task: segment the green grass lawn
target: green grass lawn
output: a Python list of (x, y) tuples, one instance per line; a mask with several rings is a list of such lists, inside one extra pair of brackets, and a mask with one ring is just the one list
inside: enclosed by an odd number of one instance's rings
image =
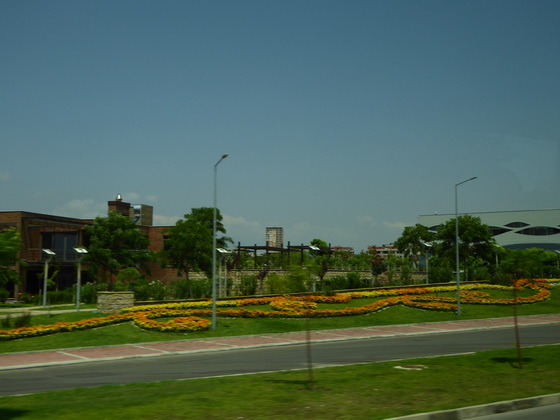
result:
[[(205, 338), (220, 336), (232, 336), (304, 331), (307, 327), (305, 319), (250, 319), (218, 318), (216, 331), (184, 333), (159, 332), (142, 330), (131, 323), (127, 323), (98, 328), (96, 329), (9, 341), (0, 342), (0, 353), (43, 350), (51, 349), (110, 345)], [(310, 328), (314, 330), (417, 323), (450, 321), (460, 319), (479, 319), (493, 317), (513, 317), (513, 308), (509, 306), (463, 304), (461, 317), (451, 312), (428, 311), (399, 306), (389, 308), (369, 315), (346, 317), (336, 317), (324, 319), (310, 319)], [(553, 287), (550, 299), (544, 302), (518, 306), (518, 316), (554, 313), (560, 313), (560, 287)], [(62, 321), (70, 322), (88, 318), (104, 316), (102, 314), (87, 312), (37, 315), (32, 317), (32, 325), (44, 325)], [(373, 302), (373, 299), (353, 299), (350, 304), (360, 306)], [(492, 295), (499, 298), (508, 297), (500, 291), (492, 291)], [(335, 305), (341, 307), (345, 305)]]
[[(516, 349), (485, 352), (468, 355), (376, 363), (342, 367), (313, 369), (314, 382), (310, 384), (308, 370), (228, 377), (102, 387), (0, 398), (0, 418), (70, 420), (86, 417), (96, 418), (149, 420), (204, 419), (362, 419), (372, 420), (553, 393), (560, 391), (560, 346), (544, 346), (523, 349), (524, 369), (517, 368)], [(4, 342), (0, 343), (0, 353), (106, 345), (296, 331), (306, 330), (306, 319), (218, 319), (218, 328), (214, 331), (191, 333), (164, 333), (144, 331), (129, 323), (88, 330)], [(315, 330), (398, 324), (405, 324), (496, 317), (513, 317), (512, 306), (487, 306), (463, 304), (461, 318), (453, 313), (428, 311), (398, 306), (368, 315), (325, 319), (311, 319), (310, 328)], [(560, 313), (560, 288), (555, 287), (549, 300), (535, 304), (518, 306), (518, 315)], [(48, 312), (31, 318), (34, 326), (63, 321), (73, 321), (103, 315), (89, 312), (71, 313), (56, 315)], [(419, 365), (425, 365), (426, 369), (415, 371), (395, 369), (396, 365)], [(365, 305), (373, 300), (362, 299), (351, 301), (352, 305)]]
[[(22, 420), (44, 418), (51, 420), (70, 420), (86, 418), (100, 418), (115, 420), (242, 419), (246, 420), (273, 419), (343, 419), (372, 420), (405, 415), (554, 393), (560, 389), (560, 346), (544, 346), (524, 349), (524, 369), (516, 368), (516, 350), (498, 350), (465, 355), (314, 369), (314, 383), (310, 383), (307, 370), (252, 375), (101, 387), (0, 398), (0, 418)], [(418, 371), (395, 369), (400, 365), (425, 365), (425, 369)]]

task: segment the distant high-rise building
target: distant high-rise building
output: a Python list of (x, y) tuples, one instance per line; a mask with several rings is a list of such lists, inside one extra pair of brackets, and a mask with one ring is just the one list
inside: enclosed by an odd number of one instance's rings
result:
[(283, 227), (266, 227), (266, 246), (272, 247), (283, 248)]

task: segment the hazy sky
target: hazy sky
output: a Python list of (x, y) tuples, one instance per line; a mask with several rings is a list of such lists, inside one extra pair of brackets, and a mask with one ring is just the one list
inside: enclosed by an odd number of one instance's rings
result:
[(354, 247), (356, 251), (394, 241), (421, 214), (454, 212), (454, 184), (476, 175), (478, 179), (459, 187), (459, 212), (560, 208), (560, 0), (513, 0), (275, 0), (187, 1), (100, 0), (0, 1), (0, 211), (19, 210), (83, 218), (107, 214), (107, 202), (121, 192), (125, 201), (153, 205), (156, 225), (172, 225), (193, 207), (213, 206), (213, 166), (224, 152), (231, 155), (218, 166), (218, 206), (224, 215), (229, 236), (243, 245), (264, 244), (266, 226), (282, 226), (286, 241), (299, 245), (317, 237), (335, 245)]

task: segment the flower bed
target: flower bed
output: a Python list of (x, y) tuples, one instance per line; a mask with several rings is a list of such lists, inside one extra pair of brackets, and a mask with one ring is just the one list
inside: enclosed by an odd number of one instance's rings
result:
[[(333, 296), (314, 296), (253, 298), (223, 301), (217, 302), (217, 316), (236, 318), (320, 318), (365, 315), (393, 306), (400, 305), (418, 309), (444, 311), (456, 311), (456, 297), (441, 297), (438, 293), (456, 292), (456, 286), (439, 286), (435, 287), (400, 288), (369, 291), (340, 293)], [(125, 322), (134, 322), (138, 327), (148, 330), (163, 332), (181, 332), (204, 331), (210, 327), (211, 322), (200, 317), (210, 317), (212, 302), (208, 301), (142, 306), (123, 309), (119, 314), (73, 322), (60, 322), (50, 325), (20, 328), (9, 330), (0, 330), (0, 340), (8, 340), (88, 329)], [(506, 305), (542, 302), (550, 297), (550, 287), (560, 284), (558, 279), (544, 280), (529, 280), (523, 279), (510, 286), (483, 284), (468, 284), (460, 287), (462, 303), (485, 305)], [(518, 291), (529, 289), (535, 292), (532, 296), (517, 296), (510, 299), (494, 299), (485, 290), (495, 290)], [(355, 299), (381, 298), (375, 302), (356, 307), (346, 307), (339, 309), (322, 309), (317, 304), (343, 304)], [(268, 306), (270, 310), (246, 309), (247, 306)]]

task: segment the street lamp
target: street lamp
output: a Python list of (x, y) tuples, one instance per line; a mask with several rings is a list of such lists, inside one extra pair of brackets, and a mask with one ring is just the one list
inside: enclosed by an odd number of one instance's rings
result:
[(425, 248), (426, 254), (426, 284), (430, 283), (429, 282), (429, 260), (430, 250), (432, 247), (432, 245), (433, 244), (422, 241), (420, 241)]
[(80, 302), (81, 280), (81, 265), (82, 259), (88, 252), (86, 248), (82, 247), (74, 247), (74, 251), (76, 252), (77, 256), (77, 264), (78, 262), (77, 271), (77, 277), (76, 300), (76, 311), (79, 312), (80, 310)]
[(43, 297), (43, 308), (46, 308), (47, 300), (47, 288), (48, 276), (49, 264), (52, 259), (56, 254), (55, 252), (49, 249), (42, 249), (42, 251), (46, 256), (45, 264), (44, 269), (44, 276)]
[(213, 214), (213, 233), (212, 256), (212, 330), (216, 330), (216, 242), (217, 220), (217, 167), (224, 159), (228, 157), (228, 154), (223, 154), (214, 166), (214, 175)]
[(457, 295), (457, 315), (461, 316), (460, 286), (460, 275), (459, 252), (459, 238), (458, 215), (458, 208), (457, 187), (460, 185), (473, 180), (478, 177), (473, 177), (456, 184), (455, 185), (455, 229), (456, 251), (456, 273)]
[(225, 275), (223, 275), (222, 270), (223, 265), (224, 267), (224, 263), (226, 256), (232, 252), (227, 249), (223, 248), (217, 248), (217, 250), (220, 254), (219, 264), (218, 281), (218, 296), (220, 297), (227, 296), (227, 266), (225, 270)]

